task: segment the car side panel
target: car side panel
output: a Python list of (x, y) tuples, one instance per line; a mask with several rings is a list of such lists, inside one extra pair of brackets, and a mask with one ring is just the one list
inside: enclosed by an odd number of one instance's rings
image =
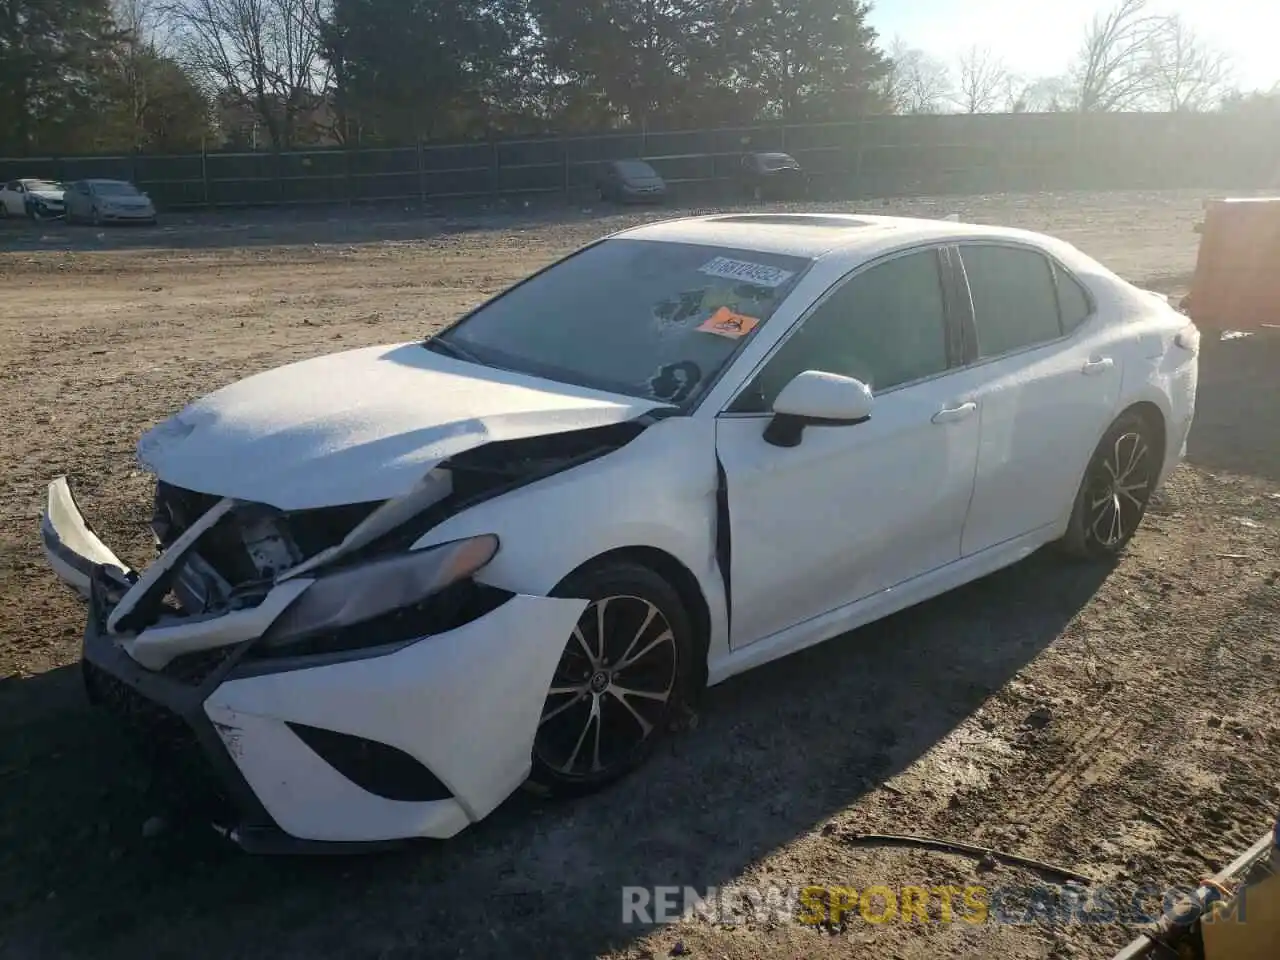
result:
[[(974, 368), (985, 376), (976, 396), (981, 410), (981, 439), (974, 495), (965, 529), (962, 553), (967, 556), (1056, 522), (1072, 504), (1090, 456), (1118, 410), (1124, 342), (1114, 329), (1096, 320), (1076, 336), (996, 359)], [(1091, 360), (1104, 358), (1113, 364), (1094, 376), (1083, 372)]]
[(1165, 456), (1160, 475), (1161, 483), (1185, 455), (1186, 443), (1194, 418), (1198, 379), (1198, 354), (1176, 344), (1175, 339), (1179, 331), (1189, 326), (1191, 321), (1171, 308), (1156, 304), (1140, 315), (1130, 317), (1127, 325), (1134, 335), (1124, 367), (1120, 406), (1126, 408), (1141, 402), (1151, 403), (1160, 410), (1165, 422)]
[(725, 587), (716, 555), (718, 473), (715, 457), (715, 420), (672, 416), (653, 424), (628, 445), (608, 455), (465, 510), (435, 527), (414, 545), (420, 547), (485, 533), (499, 536), (499, 553), (477, 576), (480, 581), (523, 594), (546, 596), (572, 571), (601, 554), (629, 547), (648, 547), (662, 551), (680, 562), (697, 579), (711, 616), (710, 647), (712, 659), (728, 650)]

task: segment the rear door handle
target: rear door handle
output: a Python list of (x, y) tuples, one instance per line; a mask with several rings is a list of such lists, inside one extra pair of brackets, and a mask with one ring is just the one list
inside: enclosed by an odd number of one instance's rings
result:
[(974, 402), (970, 401), (957, 406), (943, 409), (933, 416), (932, 422), (936, 424), (945, 424), (957, 422), (967, 419), (977, 411), (978, 405)]
[(1110, 370), (1114, 367), (1114, 360), (1108, 356), (1104, 358), (1098, 358), (1087, 361), (1082, 368), (1082, 373), (1087, 376), (1095, 376)]

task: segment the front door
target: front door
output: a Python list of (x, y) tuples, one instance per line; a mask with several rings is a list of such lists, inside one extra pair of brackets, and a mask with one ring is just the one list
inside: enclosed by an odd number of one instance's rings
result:
[[(976, 403), (954, 394), (953, 356), (948, 331), (938, 251), (929, 248), (878, 262), (842, 282), (793, 331), (717, 421), (717, 452), (725, 474), (731, 538), (729, 565), (732, 645), (739, 648), (957, 560), (973, 482), (979, 433)], [(870, 420), (857, 425), (807, 426), (800, 444), (790, 449), (773, 446), (763, 438), (774, 399), (785, 384), (805, 369), (857, 377), (872, 388), (876, 403)]]

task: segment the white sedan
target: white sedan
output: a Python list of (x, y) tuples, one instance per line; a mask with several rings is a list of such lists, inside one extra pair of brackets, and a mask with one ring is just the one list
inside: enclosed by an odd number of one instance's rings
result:
[(64, 212), (64, 186), (56, 182), (36, 179), (18, 179), (3, 184), (0, 188), (0, 217), (28, 217), (32, 219), (60, 218)]
[(83, 663), (90, 696), (147, 726), (151, 740), (202, 751), (238, 813), (219, 822), (248, 850), (296, 849), (312, 842), (373, 843), (407, 837), (447, 837), (485, 816), (524, 782), (562, 794), (600, 787), (634, 768), (700, 689), (993, 572), (1056, 540), (1081, 558), (1108, 558), (1125, 548), (1157, 487), (1179, 461), (1193, 417), (1199, 332), (1161, 297), (1135, 288), (1066, 243), (1022, 231), (918, 220), (826, 215), (721, 215), (644, 225), (590, 245), (488, 301), (430, 340), (325, 355), (253, 376), (205, 397), (142, 436), (138, 457), (157, 478), (153, 522), (160, 557), (137, 573), (90, 530), (61, 477), (51, 485), (41, 536), (56, 573), (90, 599)]

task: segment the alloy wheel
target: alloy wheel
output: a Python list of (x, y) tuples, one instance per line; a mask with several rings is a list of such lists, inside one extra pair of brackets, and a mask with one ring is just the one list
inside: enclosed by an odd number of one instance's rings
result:
[(1117, 437), (1109, 451), (1101, 451), (1092, 470), (1087, 491), (1087, 522), (1089, 535), (1103, 547), (1115, 547), (1131, 535), (1141, 520), (1152, 491), (1154, 464), (1150, 446), (1139, 432), (1126, 432)]
[(677, 646), (671, 626), (657, 605), (634, 596), (613, 596), (590, 603), (579, 619), (555, 672), (539, 724), (534, 748), (539, 760), (560, 776), (590, 780), (606, 778), (615, 769), (625, 765), (662, 723), (675, 689), (678, 669)]

